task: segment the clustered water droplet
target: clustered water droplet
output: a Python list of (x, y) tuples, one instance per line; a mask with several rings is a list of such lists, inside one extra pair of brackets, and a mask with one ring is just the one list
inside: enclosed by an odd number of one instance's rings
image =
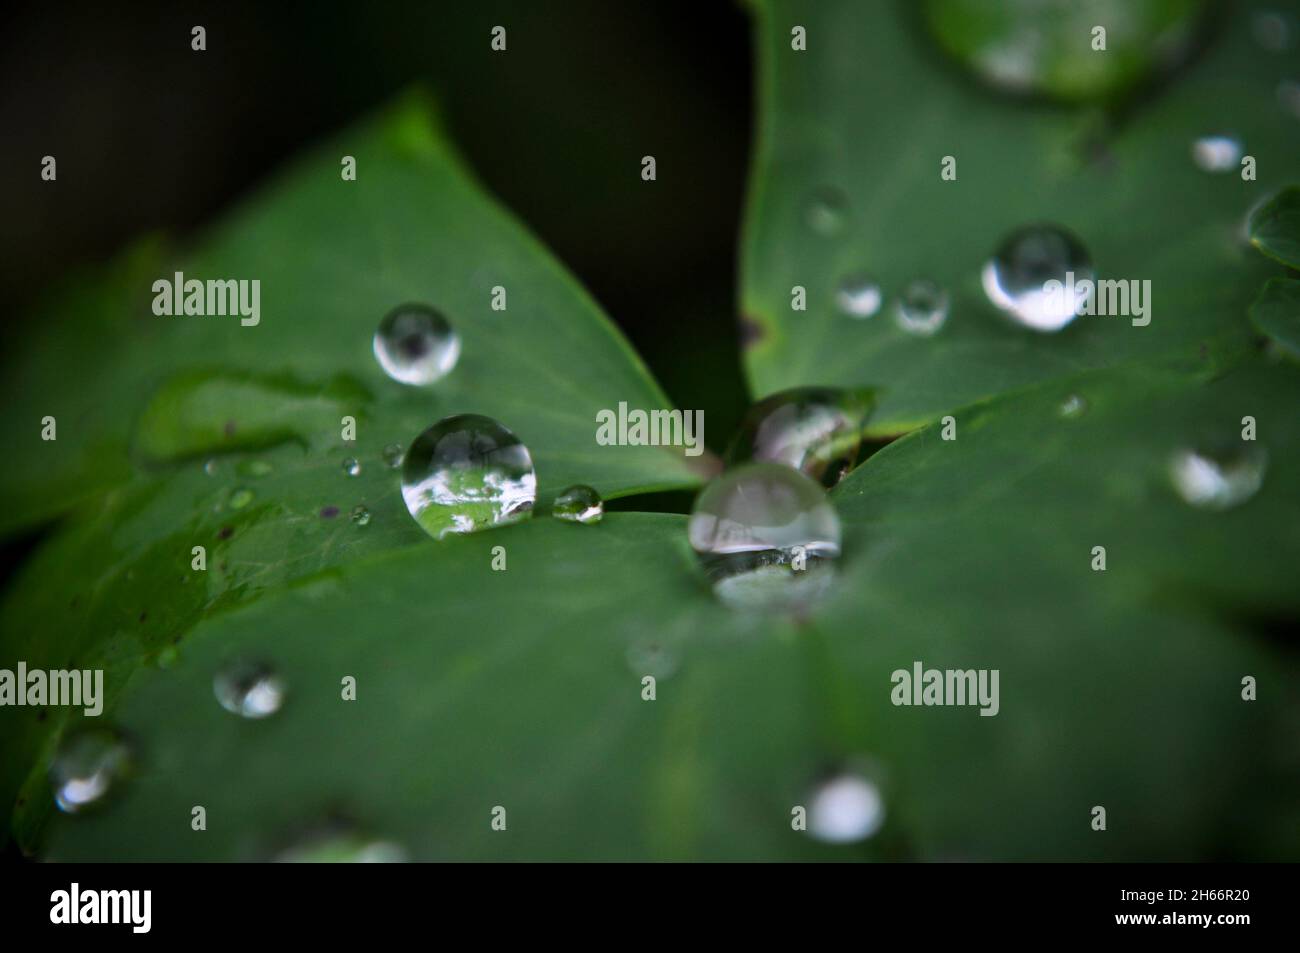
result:
[(215, 674), (213, 682), (214, 695), (224, 709), (234, 714), (251, 719), (265, 718), (279, 711), (284, 701), (285, 687), (283, 682), (270, 666), (263, 663), (240, 660), (226, 665)]
[(844, 772), (819, 784), (810, 796), (808, 810), (808, 833), (825, 843), (844, 844), (865, 840), (877, 832), (883, 823), (885, 815), (885, 805), (878, 786), (864, 775), (854, 772)]
[(1169, 474), (1176, 491), (1184, 501), (1195, 507), (1212, 510), (1222, 510), (1241, 505), (1254, 496), (1262, 484), (1267, 464), (1267, 454), (1263, 449), (1251, 446), (1210, 450), (1181, 449), (1172, 456), (1169, 466)]
[[(1016, 230), (1003, 241), (982, 271), (982, 284), (991, 303), (1021, 325), (1039, 331), (1057, 331), (1069, 324), (1085, 308), (1095, 276), (1089, 256), (1080, 241), (1062, 228), (1052, 225), (1033, 225)], [(1052, 281), (1061, 283), (1060, 291), (1044, 286)], [(1090, 282), (1081, 289), (1077, 283)]]
[(402, 468), (402, 492), (408, 511), (434, 539), (518, 522), (531, 516), (536, 498), (536, 478), (529, 450), (511, 431), (490, 417), (466, 414), (446, 417), (420, 434), (406, 453)]
[(460, 353), (460, 339), (448, 321), (441, 313), (426, 305), (408, 304), (394, 309), (383, 318), (374, 337), (373, 349), (378, 362), (391, 379), (409, 385), (425, 385), (433, 383), (444, 377), (456, 366)]
[(878, 312), (882, 302), (882, 293), (879, 285), (873, 277), (865, 273), (855, 273), (845, 278), (841, 283), (836, 294), (836, 302), (841, 311), (851, 317), (859, 319), (869, 318)]
[(63, 739), (51, 763), (50, 778), (57, 807), (67, 813), (77, 813), (102, 802), (130, 771), (132, 760), (130, 748), (119, 733), (109, 728), (97, 727), (73, 731)]
[(908, 285), (899, 299), (895, 311), (897, 323), (904, 331), (921, 336), (931, 336), (941, 328), (946, 320), (949, 308), (949, 295), (940, 285), (929, 279), (917, 279)]
[(562, 491), (555, 499), (552, 509), (553, 515), (562, 520), (584, 524), (592, 524), (601, 521), (604, 511), (603, 502), (596, 490), (586, 485), (573, 485)]
[(831, 563), (840, 553), (841, 528), (839, 518), (821, 486), (797, 470), (780, 464), (759, 462), (742, 465), (711, 482), (698, 496), (688, 523), (689, 542), (699, 557), (718, 597), (727, 604), (742, 608), (767, 609), (802, 609), (823, 594), (829, 582)]
[(830, 487), (839, 482), (854, 466), (860, 453), (863, 431), (872, 406), (871, 394), (827, 388), (797, 388), (771, 395), (750, 407), (727, 451), (728, 464), (756, 461), (780, 463), (800, 471)]

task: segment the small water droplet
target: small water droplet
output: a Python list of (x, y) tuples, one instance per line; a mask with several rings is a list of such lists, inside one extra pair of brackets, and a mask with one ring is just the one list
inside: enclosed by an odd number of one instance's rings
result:
[(530, 518), (536, 499), (536, 478), (529, 450), (513, 433), (497, 421), (481, 415), (464, 414), (445, 418), (418, 435), (407, 452), (402, 469), (402, 494), (409, 512), (430, 535), (439, 540), (450, 534), (469, 533)]
[(841, 311), (851, 317), (858, 319), (868, 318), (876, 314), (882, 304), (882, 292), (874, 277), (864, 273), (856, 273), (845, 278), (841, 283), (836, 294), (836, 301)]
[(552, 510), (554, 516), (559, 519), (582, 524), (591, 524), (599, 522), (603, 515), (603, 502), (596, 490), (586, 485), (575, 485), (567, 488), (556, 497)]
[(826, 237), (837, 235), (843, 230), (848, 218), (848, 200), (844, 193), (837, 188), (824, 186), (812, 190), (806, 199), (804, 209), (805, 220), (809, 228), (817, 234)]
[(350, 514), (351, 521), (358, 526), (363, 527), (368, 525), (371, 520), (371, 515), (366, 506), (359, 504), (353, 508)]
[(237, 487), (231, 493), (228, 499), (228, 508), (237, 510), (245, 507), (253, 501), (255, 495), (253, 491), (246, 487)]
[(273, 470), (272, 465), (264, 460), (249, 459), (240, 461), (235, 468), (237, 474), (246, 478), (261, 478), (270, 474)]
[(383, 370), (394, 380), (408, 385), (426, 385), (438, 381), (453, 369), (459, 357), (461, 344), (459, 337), (441, 313), (425, 305), (409, 304), (397, 308), (387, 314), (381, 322), (373, 340), (374, 353)]
[(712, 481), (697, 497), (688, 524), (688, 537), (720, 599), (736, 608), (802, 610), (827, 590), (832, 562), (840, 553), (840, 520), (822, 487), (804, 474), (781, 464), (760, 462), (746, 464)]
[(214, 459), (209, 459), (204, 464), (204, 472), (209, 476), (215, 476), (218, 471), (218, 462)]
[(877, 832), (883, 823), (885, 815), (885, 805), (878, 786), (862, 774), (845, 773), (830, 778), (816, 788), (809, 799), (808, 814), (808, 831), (813, 837), (826, 843), (843, 844), (865, 840)]
[(401, 444), (395, 443), (386, 446), (382, 452), (382, 459), (386, 466), (391, 469), (396, 469), (400, 467), (404, 458), (404, 449)]
[(1222, 173), (1236, 170), (1244, 152), (1241, 143), (1233, 137), (1221, 135), (1200, 137), (1193, 142), (1192, 153), (1196, 165), (1205, 172)]
[(121, 735), (112, 729), (98, 727), (73, 731), (63, 739), (51, 764), (50, 778), (57, 806), (66, 813), (77, 813), (102, 802), (114, 787), (121, 782), (130, 771), (132, 759), (130, 749)]
[(1276, 11), (1258, 11), (1252, 16), (1251, 27), (1253, 36), (1259, 45), (1270, 52), (1284, 52), (1291, 47), (1291, 26), (1286, 16)]
[(1074, 419), (1083, 416), (1088, 410), (1088, 402), (1081, 394), (1069, 394), (1059, 405), (1059, 415), (1065, 418)]
[(930, 279), (918, 279), (908, 285), (899, 299), (895, 310), (897, 322), (904, 331), (921, 336), (931, 336), (945, 324), (949, 309), (949, 294), (940, 286)]
[(354, 477), (359, 475), (361, 471), (361, 463), (355, 458), (346, 458), (342, 463), (342, 468), (345, 474), (350, 477)]
[(855, 465), (861, 448), (862, 434), (873, 403), (870, 394), (825, 388), (797, 388), (773, 394), (750, 407), (727, 451), (727, 463), (731, 465), (752, 460), (780, 463), (800, 471), (830, 487), (839, 482)]
[[(982, 284), (990, 302), (1022, 326), (1041, 331), (1057, 331), (1069, 324), (1084, 308), (1090, 295), (1090, 284), (1080, 289), (1078, 283), (1096, 279), (1090, 259), (1081, 242), (1070, 233), (1054, 225), (1035, 225), (1016, 230), (1007, 237), (983, 268)], [(1061, 289), (1044, 287), (1052, 281), (1060, 283)]]
[(223, 708), (232, 713), (251, 719), (265, 718), (277, 712), (283, 704), (285, 692), (284, 684), (270, 667), (262, 663), (243, 661), (237, 661), (224, 666), (214, 677), (213, 686), (215, 696)]
[(677, 652), (660, 639), (641, 639), (629, 645), (626, 654), (627, 662), (632, 673), (639, 677), (649, 675), (659, 679), (669, 678), (678, 669), (679, 661)]
[(341, 832), (318, 835), (304, 839), (301, 843), (283, 850), (273, 859), (279, 863), (405, 863), (408, 859), (407, 851), (399, 844), (393, 841), (369, 838), (353, 832)]
[(1183, 449), (1175, 453), (1170, 461), (1169, 473), (1175, 489), (1184, 501), (1196, 507), (1212, 510), (1223, 510), (1237, 506), (1253, 497), (1262, 484), (1267, 464), (1267, 453), (1258, 447), (1244, 446), (1240, 448), (1230, 447), (1211, 451)]

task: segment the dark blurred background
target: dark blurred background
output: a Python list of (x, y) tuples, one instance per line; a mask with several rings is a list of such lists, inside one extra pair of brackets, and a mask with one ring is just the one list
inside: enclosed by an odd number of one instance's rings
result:
[[(562, 260), (626, 333), (678, 407), (705, 409), (707, 443), (721, 450), (744, 409), (735, 306), (736, 249), (752, 122), (750, 24), (738, 0), (659, 0), (653, 4), (572, 0), (397, 3), (168, 3), (140, 0), (125, 5), (89, 2), (16, 5), (0, 30), (0, 176), (4, 213), (0, 218), (0, 289), (12, 315), (0, 335), (13, 335), (25, 304), (69, 267), (104, 260), (139, 234), (162, 229), (183, 240), (194, 235), (284, 160), (417, 82), (437, 93), (453, 136), (479, 176)], [(508, 30), (508, 52), (490, 51), (490, 30), (499, 23)], [(58, 183), (40, 182), (43, 155), (57, 156)], [(658, 181), (640, 181), (640, 158), (656, 155)], [(207, 52), (191, 51), (191, 27), (207, 29)]]

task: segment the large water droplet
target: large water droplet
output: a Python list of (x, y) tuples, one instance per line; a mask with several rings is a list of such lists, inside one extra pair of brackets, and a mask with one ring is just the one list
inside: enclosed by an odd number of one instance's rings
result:
[(567, 488), (556, 497), (552, 510), (554, 517), (564, 520), (584, 524), (592, 524), (600, 521), (603, 515), (603, 502), (596, 490), (586, 485), (575, 485)]
[(820, 596), (829, 584), (831, 563), (840, 553), (841, 521), (820, 485), (798, 471), (779, 463), (748, 463), (714, 480), (697, 497), (688, 525), (689, 540), (721, 600), (735, 607), (761, 609), (801, 609)]
[(407, 451), (402, 470), (402, 494), (409, 512), (428, 533), (438, 540), (449, 534), (468, 533), (524, 520), (530, 516), (536, 499), (536, 479), (529, 450), (511, 431), (493, 419), (478, 415), (458, 415), (445, 418), (419, 435)]
[[(984, 267), (982, 274), (983, 287), (990, 301), (1021, 325), (1040, 331), (1057, 331), (1069, 324), (1085, 307), (1091, 284), (1080, 290), (1077, 283), (1096, 279), (1091, 262), (1081, 242), (1067, 231), (1052, 225), (1034, 225), (1017, 230), (1007, 237)], [(1049, 281), (1060, 282), (1061, 289), (1043, 287)]]
[(869, 838), (879, 830), (885, 817), (885, 805), (877, 785), (866, 777), (856, 773), (844, 773), (831, 778), (817, 787), (811, 795), (808, 811), (808, 831), (813, 837), (828, 843), (842, 844), (856, 842)]
[(949, 294), (940, 286), (930, 279), (919, 279), (908, 284), (898, 301), (895, 313), (898, 325), (905, 331), (921, 336), (930, 336), (937, 332), (945, 322), (949, 311)]
[(1233, 137), (1219, 135), (1200, 137), (1193, 142), (1192, 155), (1197, 166), (1205, 172), (1220, 173), (1232, 171), (1237, 168), (1243, 153), (1242, 144)]
[(1264, 450), (1251, 446), (1210, 451), (1184, 449), (1175, 453), (1170, 461), (1169, 472), (1175, 489), (1184, 501), (1199, 508), (1214, 510), (1224, 510), (1244, 503), (1256, 493), (1262, 484), (1267, 464), (1267, 455)]
[(733, 464), (752, 460), (781, 463), (800, 471), (830, 487), (839, 482), (854, 466), (860, 451), (863, 430), (872, 406), (870, 394), (823, 388), (798, 388), (773, 394), (753, 405), (747, 412), (727, 452), (727, 462)]
[(374, 338), (373, 347), (376, 358), (389, 377), (401, 383), (412, 385), (426, 385), (441, 379), (455, 367), (460, 353), (460, 339), (444, 316), (428, 306), (409, 304), (393, 309), (381, 322)]
[(129, 772), (131, 765), (131, 751), (121, 735), (109, 728), (89, 728), (72, 732), (63, 739), (51, 764), (50, 778), (57, 806), (66, 813), (77, 813), (103, 801), (110, 792)]
[(213, 686), (215, 696), (224, 709), (232, 713), (251, 719), (265, 718), (277, 712), (283, 704), (285, 692), (284, 684), (270, 667), (261, 663), (245, 661), (237, 661), (224, 666), (214, 677)]
[(861, 319), (870, 317), (877, 313), (882, 303), (882, 296), (880, 286), (872, 276), (864, 273), (856, 273), (845, 278), (841, 283), (836, 294), (837, 304), (843, 313), (854, 318)]
[(848, 217), (848, 200), (842, 191), (836, 188), (823, 186), (812, 190), (806, 198), (804, 209), (805, 220), (811, 230), (824, 237), (831, 237), (843, 231)]

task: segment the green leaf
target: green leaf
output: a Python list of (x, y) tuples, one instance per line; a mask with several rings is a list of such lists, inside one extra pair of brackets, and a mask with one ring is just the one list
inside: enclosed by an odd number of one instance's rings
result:
[(1256, 328), (1264, 334), (1285, 354), (1300, 361), (1300, 281), (1274, 277), (1267, 282), (1251, 308), (1251, 318)]
[[(452, 412), (476, 412), (499, 418), (533, 450), (543, 498), (581, 480), (610, 497), (651, 489), (694, 485), (700, 475), (678, 448), (602, 447), (595, 443), (596, 412), (622, 401), (647, 410), (669, 406), (638, 358), (573, 279), (475, 184), (431, 120), (426, 101), (411, 95), (380, 116), (343, 133), (279, 176), (180, 259), (165, 254), (156, 240), (134, 250), (109, 274), (63, 289), (29, 319), (32, 331), (24, 347), (6, 355), (4, 440), (15, 452), (0, 481), (6, 500), (0, 531), (45, 520), (130, 477), (133, 445), (144, 457), (217, 453), (248, 444), (239, 433), (339, 443), (338, 409), (374, 421), (368, 446), (410, 442), (419, 431)], [(370, 351), (375, 328), (389, 310), (408, 301), (426, 302), (445, 313), (464, 342), (460, 363), (451, 375), (430, 388), (410, 388), (387, 379)], [(178, 273), (197, 279), (261, 281), (260, 322), (245, 328), (239, 316), (155, 316), (153, 282)], [(228, 378), (191, 394), (194, 375), (213, 372)], [(58, 421), (57, 441), (41, 440), (41, 419), (49, 415)], [(493, 311), (490, 294), (497, 285), (507, 290), (507, 311)], [(342, 180), (340, 159), (356, 157), (357, 179)], [(269, 405), (249, 388), (293, 393)]]
[(1300, 188), (1290, 187), (1282, 190), (1250, 215), (1248, 227), (1252, 244), (1264, 254), (1289, 267), (1300, 269)]
[[(1268, 620), (1300, 609), (1291, 569), (1300, 557), (1300, 421), (1285, 409), (1300, 399), (1300, 377), (1254, 361), (1218, 381), (1189, 389), (1183, 368), (1093, 373), (959, 411), (955, 441), (930, 426), (879, 451), (833, 493), (845, 524), (844, 553), (830, 598), (801, 622), (726, 609), (708, 593), (679, 517), (613, 513), (595, 528), (545, 521), (371, 558), (199, 626), (170, 670), (145, 674), (124, 698), (118, 719), (136, 743), (141, 768), (102, 813), (60, 820), (50, 848), (53, 858), (253, 859), (277, 856), (342, 817), (357, 836), (396, 842), (414, 859), (1127, 859), (1295, 856), (1298, 792), (1287, 767), (1296, 662), (1277, 647)], [(1178, 449), (1239, 438), (1240, 416), (1254, 409), (1268, 467), (1258, 494), (1228, 512), (1193, 510), (1171, 487), (1167, 463)], [(790, 826), (823, 771), (863, 759), (878, 763), (888, 819), (872, 841), (844, 848), (819, 843)], [(975, 707), (893, 706), (892, 674), (918, 662), (939, 669), (1000, 669), (1000, 713), (982, 718)], [(231, 716), (212, 697), (212, 679), (233, 658), (268, 660), (289, 687), (284, 711), (258, 722)], [(197, 835), (186, 828), (193, 804), (208, 808), (209, 830)], [(1107, 833), (1090, 830), (1093, 805), (1109, 810)], [(1062, 417), (1062, 400), (1076, 394), (1086, 401), (1083, 413)], [(1241, 700), (1242, 676), (1258, 679), (1259, 701)], [(641, 700), (643, 675), (659, 675), (655, 701)], [(492, 545), (510, 552), (505, 572), (490, 569)], [(1093, 546), (1107, 546), (1107, 571), (1092, 571)], [(357, 678), (357, 701), (340, 699), (343, 676)], [(507, 809), (507, 831), (489, 826), (496, 805)]]
[[(882, 400), (869, 428), (877, 435), (899, 434), (978, 399), (1083, 371), (1178, 355), (1218, 366), (1248, 345), (1247, 307), (1270, 268), (1250, 252), (1241, 231), (1249, 208), (1273, 190), (1300, 176), (1300, 125), (1281, 114), (1274, 96), (1276, 65), (1258, 53), (1245, 16), (1225, 18), (1221, 36), (1158, 97), (1137, 104), (1123, 117), (1000, 96), (955, 71), (936, 68), (934, 42), (903, 4), (860, 5), (838, 0), (809, 5), (772, 0), (758, 4), (761, 121), (743, 238), (742, 305), (751, 331), (745, 366), (756, 398), (794, 386), (878, 387)], [(1128, 317), (1080, 317), (1059, 333), (1043, 334), (1011, 324), (989, 303), (981, 286), (981, 269), (1005, 236), (1020, 226), (1043, 221), (1057, 223), (1081, 237), (1101, 279), (1151, 281), (1150, 325), (1136, 327)], [(930, 339), (907, 334), (893, 321), (893, 303), (911, 280), (936, 280), (952, 297), (947, 324)], [(1192, 159), (1194, 140), (1231, 129), (1257, 162), (1258, 181), (1203, 171)], [(886, 301), (875, 317), (857, 321), (839, 312), (835, 299), (841, 280), (860, 271), (876, 276)], [(808, 218), (827, 197), (842, 197), (839, 232), (825, 234), (828, 219)], [(808, 52), (790, 49), (794, 24), (807, 26)], [(791, 288), (807, 288), (807, 311), (791, 310)], [(956, 180), (940, 176), (944, 156), (956, 158)]]

